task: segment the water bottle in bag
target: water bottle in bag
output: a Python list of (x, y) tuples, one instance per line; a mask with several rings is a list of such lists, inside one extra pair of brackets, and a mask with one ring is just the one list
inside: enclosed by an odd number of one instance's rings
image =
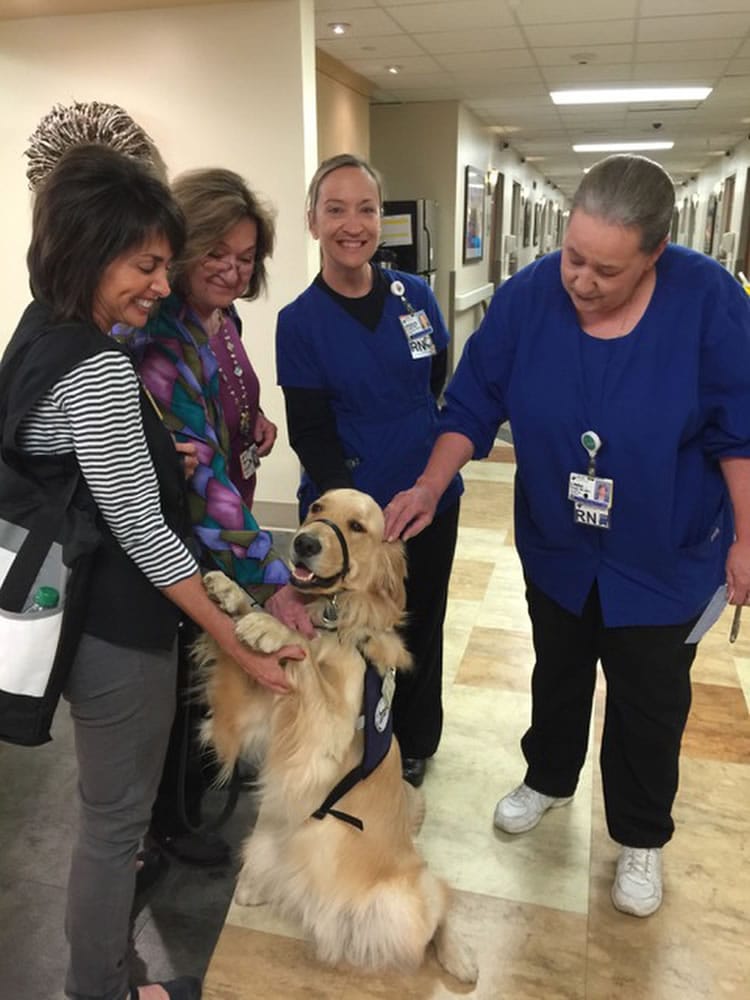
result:
[(50, 611), (58, 606), (60, 597), (58, 590), (50, 586), (40, 586), (34, 594), (32, 604), (27, 608), (26, 613), (29, 614)]

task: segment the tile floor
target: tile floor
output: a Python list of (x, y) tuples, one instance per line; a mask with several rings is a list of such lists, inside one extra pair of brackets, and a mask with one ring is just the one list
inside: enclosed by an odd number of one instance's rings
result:
[[(523, 764), (518, 743), (530, 713), (528, 686), (533, 660), (520, 571), (512, 540), (513, 447), (500, 441), (489, 461), (469, 466), (446, 630), (445, 736), (426, 778), (427, 818), (419, 842), (432, 868), (455, 886), (460, 923), (475, 943), (481, 974), (476, 987), (459, 986), (441, 971), (431, 956), (419, 974), (370, 976), (319, 967), (307, 943), (262, 908), (243, 908), (230, 903), (233, 871), (199, 872), (174, 864), (136, 919), (135, 958), (153, 979), (177, 972), (205, 972), (205, 1000), (426, 1000), (462, 996), (485, 1000), (717, 1000), (750, 997), (750, 712), (750, 619), (734, 647), (727, 642), (731, 612), (727, 612), (701, 645), (694, 669), (694, 704), (684, 743), (680, 790), (675, 809), (677, 834), (665, 851), (665, 902), (658, 914), (644, 921), (617, 913), (608, 898), (617, 849), (606, 834), (596, 756), (602, 699), (598, 693), (590, 758), (572, 806), (551, 812), (534, 832), (515, 838), (492, 830), (494, 801), (522, 778)], [(68, 724), (61, 711), (56, 742), (33, 752), (0, 746), (0, 997), (16, 1000), (58, 1000), (65, 953), (62, 918), (75, 777)], [(225, 832), (236, 845), (252, 821), (252, 804), (244, 797)]]

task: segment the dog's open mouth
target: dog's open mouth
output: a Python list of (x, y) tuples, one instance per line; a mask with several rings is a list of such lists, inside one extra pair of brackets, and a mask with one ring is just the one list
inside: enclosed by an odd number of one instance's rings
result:
[(292, 565), (291, 571), (292, 581), (296, 586), (304, 588), (306, 587), (315, 586), (316, 582), (319, 578), (306, 566), (300, 563), (296, 563)]
[(327, 587), (338, 581), (341, 576), (340, 572), (328, 577), (321, 577), (317, 575), (307, 566), (303, 563), (293, 563), (291, 567), (291, 582), (296, 588), (301, 589), (322, 588)]

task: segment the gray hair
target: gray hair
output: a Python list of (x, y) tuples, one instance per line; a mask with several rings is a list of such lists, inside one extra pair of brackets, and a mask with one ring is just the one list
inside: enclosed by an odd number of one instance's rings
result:
[(382, 208), (383, 194), (383, 184), (378, 171), (362, 158), (350, 153), (342, 153), (329, 158), (322, 162), (316, 171), (309, 185), (307, 196), (307, 207), (308, 217), (314, 212), (317, 204), (321, 183), (331, 172), (343, 167), (355, 167), (363, 170), (373, 179), (377, 187), (379, 204)]
[(25, 152), (28, 162), (26, 174), (31, 190), (35, 193), (66, 151), (79, 145), (102, 144), (149, 167), (162, 182), (166, 182), (166, 167), (151, 137), (131, 117), (121, 106), (92, 100), (92, 102), (75, 102), (68, 106), (57, 104), (42, 118), (29, 140), (30, 145)]
[(641, 234), (640, 251), (651, 254), (670, 232), (675, 201), (674, 185), (670, 176), (662, 166), (646, 157), (630, 154), (616, 154), (597, 162), (584, 177), (574, 195), (571, 215), (578, 208), (588, 214), (625, 227), (639, 227)]

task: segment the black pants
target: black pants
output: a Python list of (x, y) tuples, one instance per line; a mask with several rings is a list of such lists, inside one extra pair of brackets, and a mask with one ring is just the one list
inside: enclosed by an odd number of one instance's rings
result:
[(187, 832), (188, 825), (197, 826), (201, 824), (201, 801), (208, 785), (204, 773), (204, 755), (199, 742), (199, 730), (202, 714), (202, 705), (191, 693), (192, 671), (189, 650), (199, 633), (192, 620), (186, 619), (179, 630), (178, 641), (177, 693), (176, 708), (157, 796), (152, 811), (152, 824), (163, 836), (178, 836)]
[(443, 626), (447, 605), (448, 588), (458, 529), (459, 505), (458, 501), (435, 518), (426, 529), (406, 543), (408, 567), (405, 640), (415, 662), (412, 671), (399, 675), (393, 705), (394, 732), (398, 739), (403, 757), (431, 757), (436, 751), (440, 740), (443, 719), (442, 696)]
[(597, 663), (600, 659), (607, 684), (605, 715), (600, 758), (607, 825), (611, 837), (621, 844), (637, 847), (660, 847), (670, 839), (675, 828), (670, 812), (677, 790), (680, 746), (691, 703), (690, 671), (697, 645), (684, 643), (695, 621), (675, 626), (604, 628), (598, 592), (595, 584), (579, 617), (569, 613), (527, 580), (527, 601), (531, 618), (536, 659), (532, 680), (532, 722), (521, 743), (528, 766), (525, 782), (536, 791), (559, 798), (573, 795), (586, 754)]

